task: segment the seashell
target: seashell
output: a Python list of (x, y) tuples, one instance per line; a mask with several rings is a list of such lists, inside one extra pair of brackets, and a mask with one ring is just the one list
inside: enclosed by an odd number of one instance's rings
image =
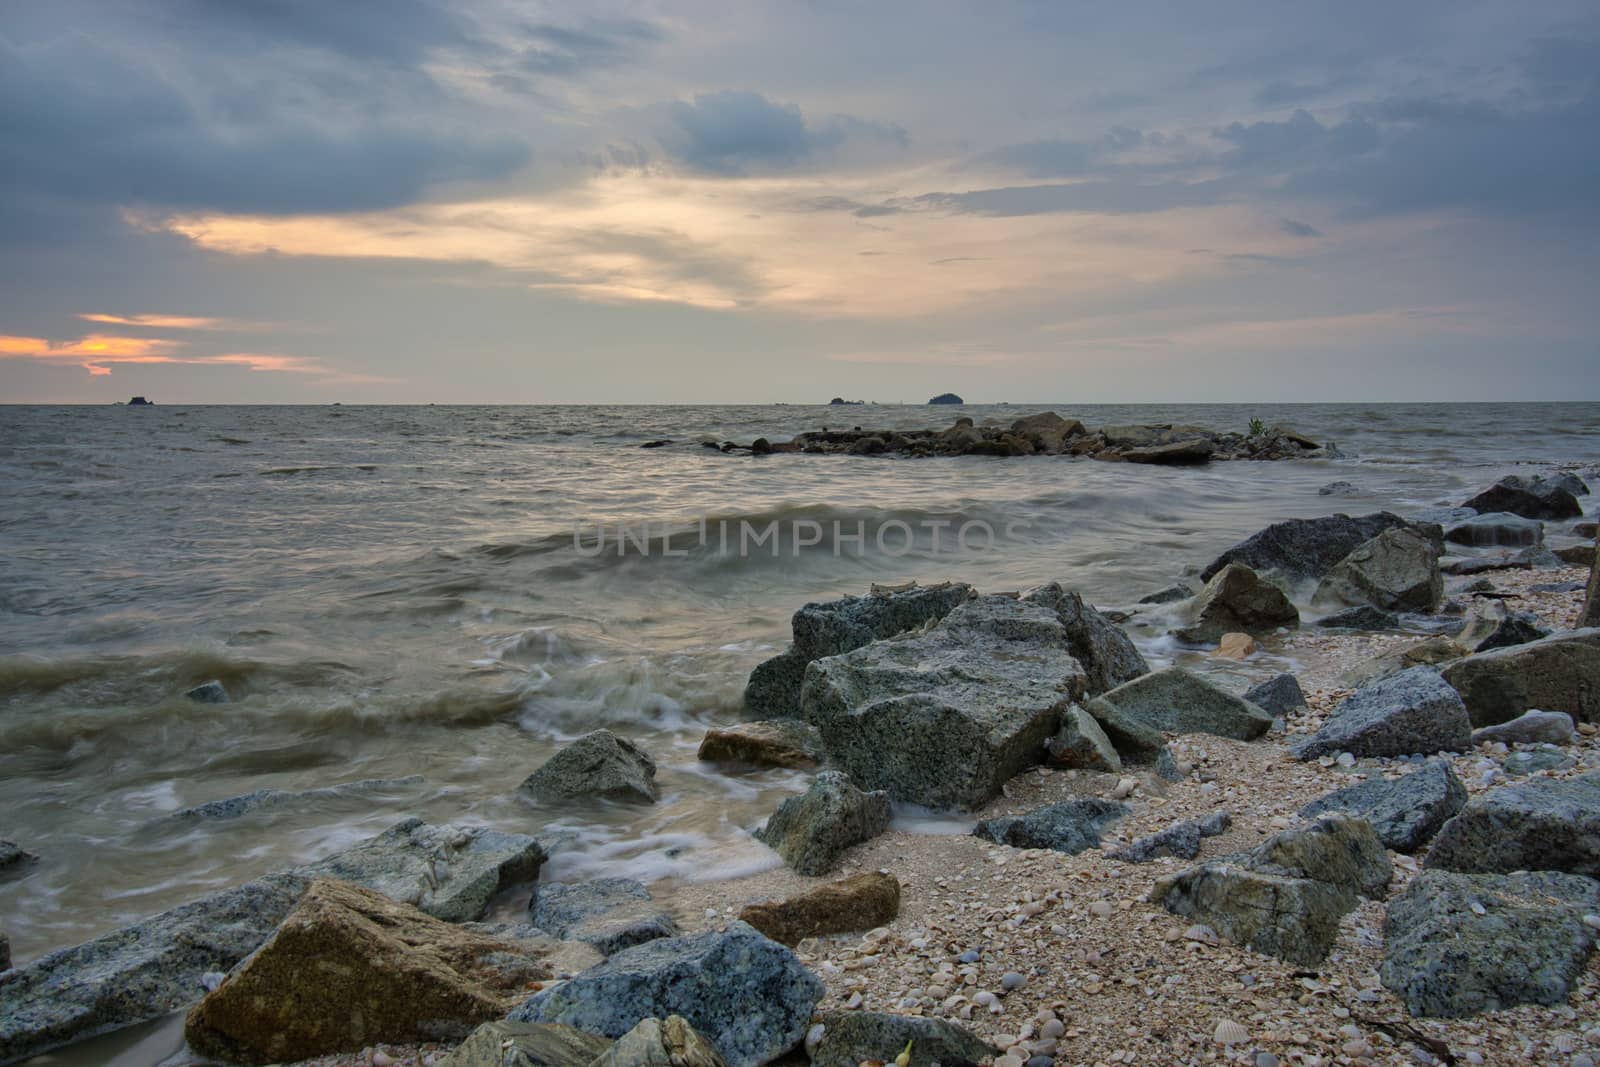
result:
[(824, 1036), (826, 1029), (825, 1025), (821, 1023), (816, 1023), (809, 1028), (805, 1036), (804, 1045), (807, 1056), (814, 1058), (817, 1048)]
[(1223, 1019), (1218, 1022), (1214, 1031), (1213, 1040), (1217, 1045), (1229, 1046), (1243, 1043), (1249, 1040), (1249, 1035), (1243, 1026), (1229, 1019)]

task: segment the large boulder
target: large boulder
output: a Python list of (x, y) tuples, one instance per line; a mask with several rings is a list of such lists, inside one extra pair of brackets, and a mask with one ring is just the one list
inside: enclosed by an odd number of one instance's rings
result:
[(755, 836), (777, 851), (787, 864), (799, 873), (812, 876), (828, 873), (846, 849), (881, 834), (888, 827), (891, 817), (889, 795), (882, 791), (864, 792), (855, 786), (843, 772), (828, 769), (817, 775), (804, 795), (785, 799)]
[(1206, 438), (1192, 438), (1163, 444), (1130, 449), (1121, 455), (1126, 462), (1159, 465), (1195, 465), (1208, 463), (1216, 450), (1215, 444)]
[(1195, 643), (1210, 643), (1231, 632), (1265, 634), (1281, 627), (1296, 628), (1299, 623), (1299, 614), (1294, 605), (1279, 588), (1263, 580), (1249, 567), (1241, 563), (1230, 563), (1211, 577), (1189, 608), (1192, 624), (1176, 632), (1182, 640)]
[(1060, 451), (1069, 438), (1086, 434), (1086, 429), (1080, 421), (1064, 419), (1052, 411), (1015, 420), (1011, 428), (1013, 433), (1026, 439), (1039, 451), (1052, 453)]
[(1600, 722), (1600, 627), (1557, 633), (1539, 640), (1476, 654), (1451, 664), (1443, 670), (1444, 679), (1461, 694), (1474, 726), (1491, 725), (1513, 719), (1531, 709), (1566, 712), (1579, 722)]
[(552, 977), (549, 968), (514, 945), (486, 938), (350, 883), (317, 879), (266, 943), (235, 969), (187, 1015), (184, 1038), (196, 1053), (233, 1063), (272, 1064), (361, 1049), (380, 1041), (397, 1043), (464, 1039), (477, 1025), (500, 1017), (517, 1005), (529, 982)]
[(1443, 598), (1443, 580), (1439, 567), (1439, 551), (1435, 542), (1410, 528), (1398, 527), (1387, 530), (1358, 547), (1333, 567), (1318, 586), (1312, 601), (1318, 604), (1370, 605), (1387, 610), (1433, 611)]
[(1075, 854), (1097, 846), (1105, 827), (1130, 813), (1126, 805), (1093, 797), (1054, 803), (1019, 816), (1004, 816), (981, 821), (973, 830), (974, 835), (996, 843), (1023, 849), (1047, 849), (1068, 854)]
[(1501, 873), (1519, 870), (1554, 870), (1600, 878), (1600, 772), (1571, 779), (1536, 779), (1490, 791), (1469, 803), (1440, 830), (1427, 857), (1426, 867), (1473, 873)]
[(1475, 547), (1524, 547), (1543, 544), (1543, 523), (1539, 520), (1526, 518), (1510, 513), (1488, 513), (1478, 515), (1450, 524), (1445, 531), (1445, 540), (1451, 543)]
[(804, 968), (791, 951), (737, 920), (724, 930), (653, 941), (626, 950), (559, 985), (535, 994), (510, 1014), (512, 1022), (562, 1022), (589, 1033), (619, 1038), (645, 1019), (680, 1015), (714, 1045), (729, 1067), (758, 1067), (797, 1046), (803, 1038), (813, 1011), (824, 991), (823, 983)]
[(864, 930), (886, 925), (897, 916), (901, 897), (901, 885), (892, 875), (881, 872), (867, 872), (823, 885), (780, 901), (767, 901), (745, 906), (737, 917), (774, 940), (791, 946), (808, 937), (818, 937)]
[(1343, 752), (1361, 756), (1386, 757), (1465, 750), (1470, 747), (1471, 724), (1460, 695), (1431, 667), (1412, 667), (1363, 687), (1340, 703), (1317, 732), (1292, 744), (1289, 749), (1296, 758), (1306, 760)]
[(1387, 529), (1409, 525), (1404, 519), (1391, 513), (1383, 512), (1359, 517), (1340, 514), (1314, 519), (1292, 519), (1270, 525), (1224, 552), (1201, 572), (1200, 578), (1206, 582), (1231, 562), (1243, 563), (1258, 572), (1273, 570), (1294, 579), (1319, 579), (1352, 551)]
[(228, 970), (267, 940), (315, 878), (329, 878), (355, 882), (449, 922), (480, 918), (492, 896), (509, 886), (534, 880), (547, 854), (535, 838), (483, 829), (429, 825), (410, 818), (380, 835), (330, 858), (214, 893), (83, 944), (51, 953), (0, 977), (0, 1063), (24, 1058), (65, 1044), (163, 1016), (192, 1004), (204, 994), (203, 975)]
[(671, 1015), (663, 1020), (645, 1019), (613, 1043), (611, 1047), (593, 1061), (590, 1067), (727, 1067), (714, 1045), (702, 1035), (682, 1016)]
[(1457, 814), (1467, 802), (1467, 789), (1446, 760), (1429, 760), (1423, 767), (1394, 779), (1373, 778), (1324, 796), (1301, 808), (1300, 816), (1313, 819), (1330, 812), (1341, 812), (1368, 822), (1386, 847), (1402, 853), (1413, 853), (1429, 841), (1449, 818)]
[(977, 1063), (991, 1060), (1000, 1054), (1000, 1049), (990, 1045), (974, 1033), (948, 1021), (925, 1017), (869, 1012), (829, 1012), (822, 1016), (823, 1035), (811, 1058), (811, 1067), (855, 1067), (867, 1061), (891, 1061), (909, 1045), (908, 1067), (930, 1067)]
[(536, 885), (529, 907), (529, 923), (560, 940), (584, 942), (605, 956), (658, 937), (675, 936), (679, 932), (672, 916), (653, 904), (649, 891), (640, 883), (630, 879), (613, 877), (572, 884), (546, 882)]
[(611, 1047), (612, 1041), (561, 1024), (521, 1023), (499, 1020), (483, 1024), (439, 1063), (439, 1067), (587, 1067)]
[[(1179, 733), (1207, 733), (1239, 740), (1253, 740), (1265, 734), (1271, 725), (1272, 717), (1268, 712), (1180, 667), (1170, 667), (1135, 679), (1100, 696), (1087, 705), (1088, 712), (1101, 722), (1132, 720), (1156, 731)], [(1107, 714), (1113, 708), (1120, 716)]]
[(1507, 512), (1530, 519), (1560, 519), (1581, 517), (1582, 511), (1570, 484), (1558, 479), (1509, 475), (1465, 502), (1463, 506), (1481, 513)]
[(1600, 910), (1600, 883), (1585, 877), (1549, 872), (1476, 875), (1426, 869), (1387, 910), (1380, 978), (1414, 1016), (1462, 1017), (1527, 1004), (1564, 1005), (1595, 944), (1596, 932), (1584, 919)]
[(528, 777), (519, 788), (539, 801), (556, 802), (595, 797), (654, 804), (659, 794), (655, 782), (656, 764), (640, 747), (606, 729), (599, 729), (578, 738), (564, 747)]
[(701, 742), (697, 755), (701, 761), (728, 762), (771, 767), (808, 768), (817, 766), (822, 760), (821, 737), (815, 726), (798, 719), (778, 719), (774, 720), (757, 720), (710, 728)]
[(1080, 595), (1052, 582), (1028, 591), (1022, 599), (1025, 603), (1045, 607), (1054, 613), (1063, 630), (1067, 649), (1082, 667), (1087, 678), (1087, 691), (1091, 696), (1112, 689), (1148, 672), (1149, 665), (1124, 630), (1083, 600)]
[(1304, 966), (1320, 965), (1335, 941), (1341, 917), (1354, 908), (1362, 896), (1377, 898), (1387, 885), (1393, 871), (1379, 839), (1367, 823), (1335, 814), (1306, 827), (1283, 832), (1249, 852), (1213, 861), (1157, 881), (1149, 898), (1175, 914), (1203, 923), (1240, 945)]

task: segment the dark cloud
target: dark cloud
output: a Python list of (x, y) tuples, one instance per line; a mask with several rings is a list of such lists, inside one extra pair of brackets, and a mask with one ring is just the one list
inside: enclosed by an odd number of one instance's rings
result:
[(1317, 237), (1322, 236), (1321, 232), (1309, 224), (1292, 218), (1285, 218), (1280, 221), (1280, 228), (1284, 233), (1297, 237)]
[(1364, 119), (1352, 119), (1326, 126), (1305, 110), (1296, 110), (1289, 119), (1281, 122), (1262, 121), (1249, 124), (1235, 123), (1213, 132), (1217, 139), (1233, 146), (1219, 157), (1220, 164), (1235, 170), (1289, 169), (1330, 159), (1338, 159), (1373, 151), (1379, 144), (1377, 125)]
[(1168, 182), (1146, 185), (1115, 181), (1094, 181), (985, 189), (956, 193), (931, 193), (916, 198), (915, 203), (923, 208), (986, 216), (1007, 217), (1069, 212), (1107, 214), (1133, 214), (1163, 211), (1176, 208), (1217, 204), (1234, 198), (1241, 188), (1234, 183), (1221, 180), (1188, 182)]
[(1041, 140), (1006, 146), (983, 154), (973, 162), (980, 164), (990, 164), (1011, 169), (1032, 178), (1071, 177), (1086, 174), (1097, 157), (1100, 146), (1085, 141)]
[(551, 24), (530, 24), (523, 29), (527, 42), (518, 55), (515, 65), (527, 73), (542, 76), (571, 77), (597, 70), (613, 68), (636, 62), (646, 49), (663, 41), (666, 35), (655, 24), (635, 19), (591, 20), (574, 27)]
[(198, 0), (178, 0), (167, 3), (138, 5), (146, 16), (153, 16), (168, 34), (177, 33), (193, 41), (211, 40), (245, 52), (286, 45), (324, 50), (347, 58), (411, 64), (437, 49), (471, 44), (481, 39), (476, 24), (446, 0)]
[(696, 95), (692, 100), (674, 102), (665, 108), (666, 122), (657, 136), (667, 154), (693, 169), (715, 174), (732, 175), (791, 168), (837, 152), (854, 142), (904, 149), (909, 139), (900, 127), (839, 115), (814, 123), (808, 121), (797, 106), (775, 104), (758, 92), (726, 90)]

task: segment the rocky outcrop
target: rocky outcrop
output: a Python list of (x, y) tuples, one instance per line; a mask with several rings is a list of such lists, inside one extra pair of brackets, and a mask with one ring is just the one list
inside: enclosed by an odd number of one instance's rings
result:
[(1466, 751), (1470, 744), (1471, 725), (1460, 695), (1430, 667), (1413, 667), (1357, 690), (1337, 706), (1317, 733), (1291, 744), (1290, 751), (1297, 759), (1313, 759), (1323, 755), (1350, 752), (1357, 756), (1394, 756)]
[(554, 802), (594, 798), (654, 803), (658, 797), (655, 763), (640, 747), (606, 729), (599, 729), (578, 738), (561, 749), (522, 783), (520, 790), (539, 801)]
[(1510, 721), (1531, 709), (1566, 712), (1579, 722), (1600, 721), (1600, 627), (1558, 633), (1539, 640), (1473, 655), (1443, 668), (1444, 679), (1460, 693), (1475, 727)]
[(709, 729), (702, 741), (697, 754), (698, 760), (714, 762), (728, 762), (767, 767), (810, 768), (818, 765), (823, 758), (821, 737), (815, 726), (798, 719), (777, 719), (773, 720), (757, 720)]
[(1410, 525), (1398, 515), (1382, 512), (1359, 517), (1340, 514), (1314, 519), (1294, 519), (1272, 524), (1226, 551), (1201, 572), (1201, 580), (1208, 581), (1230, 563), (1243, 563), (1259, 573), (1274, 571), (1296, 580), (1319, 579), (1356, 548), (1388, 529)]
[(0, 1063), (23, 1058), (75, 1041), (165, 1015), (190, 1005), (206, 992), (201, 980), (208, 972), (227, 971), (268, 939), (313, 879), (330, 878), (354, 882), (452, 923), (479, 918), (491, 897), (505, 887), (534, 880), (546, 855), (537, 839), (482, 829), (432, 826), (412, 818), (371, 839), (333, 857), (212, 894), (78, 946), (53, 952), (0, 977)]
[(1087, 678), (1087, 692), (1092, 695), (1107, 691), (1148, 672), (1150, 667), (1123, 629), (1087, 603), (1079, 594), (1065, 589), (1056, 581), (1028, 591), (1023, 598), (1024, 602), (1044, 607), (1052, 611), (1062, 628), (1067, 649), (1082, 667)]
[(883, 791), (862, 792), (841, 771), (829, 770), (818, 774), (805, 794), (785, 800), (755, 836), (777, 852), (791, 868), (802, 874), (815, 876), (827, 873), (846, 849), (877, 836), (887, 829), (891, 816), (889, 795)]
[(1373, 778), (1322, 797), (1301, 808), (1300, 815), (1307, 819), (1334, 812), (1340, 812), (1368, 822), (1386, 847), (1402, 853), (1413, 853), (1427, 843), (1449, 819), (1460, 811), (1467, 802), (1467, 790), (1447, 761), (1430, 759), (1422, 768), (1393, 779)]
[(1428, 867), (1472, 873), (1502, 873), (1520, 870), (1552, 870), (1600, 878), (1600, 773), (1592, 773), (1572, 780), (1538, 779), (1493, 790), (1472, 801), (1441, 829), (1425, 861)]
[(609, 1039), (595, 1036), (561, 1024), (521, 1023), (500, 1020), (483, 1024), (439, 1063), (439, 1067), (588, 1067), (613, 1044)]
[(788, 949), (739, 921), (722, 930), (653, 941), (627, 950), (553, 988), (535, 994), (510, 1014), (512, 1022), (563, 1022), (587, 1033), (619, 1038), (645, 1019), (679, 1015), (711, 1042), (730, 1067), (759, 1067), (800, 1044), (814, 1009), (823, 994), (823, 986)]
[(593, 1062), (591, 1067), (727, 1067), (715, 1046), (681, 1016), (671, 1015), (664, 1019), (645, 1019), (613, 1043), (611, 1047)]
[(1156, 882), (1149, 898), (1173, 913), (1207, 925), (1239, 945), (1304, 966), (1316, 966), (1326, 957), (1337, 935), (1340, 919), (1364, 897), (1380, 897), (1393, 871), (1378, 837), (1364, 821), (1331, 815), (1310, 826), (1283, 832), (1249, 852), (1213, 861)]
[(901, 887), (892, 875), (882, 872), (867, 872), (824, 885), (780, 901), (769, 901), (745, 906), (737, 917), (776, 942), (792, 946), (804, 939), (865, 930), (886, 925), (896, 917), (900, 907)]
[(1389, 907), (1385, 923), (1384, 958), (1379, 973), (1383, 984), (1401, 998), (1414, 1016), (1463, 1017), (1525, 1004), (1564, 1005), (1594, 946), (1597, 931), (1584, 920), (1600, 909), (1600, 883), (1588, 878), (1547, 872), (1479, 876), (1427, 869), (1408, 886), (1405, 893)]
[(1111, 772), (1121, 771), (1122, 764), (1119, 754), (1101, 726), (1088, 712), (1076, 705), (1071, 705), (1063, 712), (1060, 730), (1046, 742), (1049, 763), (1055, 767)]
[(1575, 726), (1572, 717), (1564, 713), (1530, 710), (1518, 718), (1502, 723), (1477, 729), (1472, 732), (1472, 741), (1474, 745), (1497, 742), (1508, 744), (1532, 744), (1543, 743), (1564, 744), (1570, 741), (1575, 731)]
[(517, 1005), (529, 982), (550, 977), (549, 969), (514, 945), (486, 938), (350, 883), (317, 879), (269, 940), (233, 971), (187, 1015), (184, 1038), (195, 1052), (232, 1063), (271, 1064), (358, 1050), (375, 1043), (464, 1039), (477, 1025), (499, 1017)]
[(1204, 438), (1192, 438), (1169, 443), (1129, 449), (1121, 453), (1121, 458), (1127, 462), (1158, 465), (1195, 465), (1208, 463), (1216, 451), (1216, 446), (1211, 440)]
[(1465, 624), (1453, 639), (1471, 652), (1483, 652), (1525, 644), (1549, 636), (1550, 632), (1536, 615), (1527, 611), (1510, 612), (1500, 600), (1479, 601), (1475, 603)]
[(1205, 733), (1241, 740), (1252, 740), (1266, 734), (1273, 718), (1266, 711), (1180, 667), (1171, 667), (1138, 678), (1106, 693), (1085, 705), (1088, 712), (1102, 723), (1133, 721), (1155, 731), (1179, 733)]
[(974, 830), (974, 835), (996, 843), (1024, 849), (1047, 849), (1068, 854), (1075, 854), (1097, 846), (1105, 827), (1130, 813), (1126, 805), (1096, 798), (1062, 801), (1018, 816), (1005, 816), (981, 821)]
[(1190, 607), (1191, 625), (1176, 631), (1181, 640), (1194, 643), (1212, 643), (1228, 632), (1266, 634), (1281, 627), (1296, 628), (1300, 622), (1298, 610), (1279, 588), (1261, 579), (1250, 567), (1240, 563), (1230, 563), (1212, 576)]
[(1372, 631), (1394, 630), (1402, 628), (1398, 617), (1395, 613), (1381, 610), (1370, 605), (1361, 605), (1334, 612), (1317, 621), (1317, 625), (1322, 628)]
[(1436, 609), (1443, 597), (1443, 580), (1439, 566), (1439, 549), (1434, 541), (1411, 528), (1400, 527), (1387, 530), (1358, 547), (1333, 567), (1320, 583), (1313, 598), (1315, 604), (1371, 605), (1386, 610), (1427, 612)]
[(1445, 540), (1453, 544), (1477, 547), (1525, 547), (1543, 544), (1543, 523), (1536, 519), (1529, 519), (1507, 512), (1482, 514), (1451, 524), (1445, 529)]
[(931, 398), (928, 402), (931, 405), (961, 405), (965, 403), (963, 399), (958, 395), (953, 393), (942, 393)]
[(1510, 475), (1463, 503), (1463, 507), (1469, 508), (1480, 513), (1506, 512), (1530, 519), (1561, 519), (1581, 517), (1581, 508), (1572, 490), (1574, 486), (1559, 479)]
[(926, 1017), (869, 1012), (829, 1012), (822, 1016), (823, 1035), (811, 1057), (812, 1067), (856, 1067), (866, 1061), (891, 1061), (909, 1044), (907, 1067), (930, 1067), (980, 1063), (992, 1060), (1001, 1050), (988, 1044), (975, 1034), (951, 1022)]
[(674, 936), (679, 932), (671, 915), (652, 904), (650, 892), (640, 883), (627, 878), (601, 878), (589, 882), (568, 884), (547, 882), (537, 884), (529, 906), (529, 922), (535, 927), (561, 940), (583, 942), (606, 956), (656, 938)]
[(1224, 834), (1231, 824), (1231, 816), (1225, 811), (1216, 811), (1202, 818), (1177, 823), (1153, 834), (1136, 839), (1127, 846), (1109, 853), (1110, 858), (1124, 862), (1143, 863), (1165, 856), (1191, 860), (1199, 854), (1202, 838)]
[(1285, 719), (1295, 716), (1308, 709), (1308, 703), (1296, 676), (1290, 673), (1282, 673), (1247, 690), (1242, 697), (1245, 701), (1258, 707), (1272, 716)]

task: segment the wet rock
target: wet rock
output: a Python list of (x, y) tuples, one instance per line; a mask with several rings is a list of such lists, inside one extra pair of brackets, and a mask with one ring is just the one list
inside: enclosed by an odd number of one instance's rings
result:
[(1012, 432), (1029, 441), (1038, 451), (1050, 453), (1060, 452), (1068, 439), (1086, 434), (1086, 429), (1080, 421), (1064, 419), (1052, 411), (1016, 420), (1011, 427)]
[(1194, 465), (1208, 463), (1216, 450), (1212, 441), (1203, 437), (1131, 449), (1121, 454), (1126, 462), (1161, 465)]
[(35, 855), (21, 848), (13, 841), (0, 839), (0, 880), (19, 874), (38, 860)]
[(1441, 564), (1442, 574), (1460, 577), (1469, 576), (1504, 570), (1532, 570), (1532, 561), (1527, 558), (1515, 558), (1503, 552), (1494, 555), (1452, 560)]
[(1443, 580), (1439, 566), (1439, 550), (1435, 542), (1410, 528), (1393, 528), (1358, 547), (1333, 567), (1318, 586), (1313, 598), (1313, 603), (1358, 605), (1365, 603), (1386, 610), (1433, 611), (1443, 598)]
[(1511, 475), (1464, 502), (1463, 506), (1482, 513), (1508, 512), (1525, 518), (1538, 519), (1563, 519), (1581, 517), (1581, 508), (1569, 485), (1557, 479)]
[(612, 1046), (611, 1040), (584, 1033), (568, 1025), (545, 1023), (519, 1023), (500, 1020), (482, 1024), (461, 1044), (440, 1062), (439, 1067), (587, 1067)]
[(1006, 816), (981, 821), (974, 830), (974, 835), (996, 843), (1024, 849), (1048, 849), (1069, 854), (1075, 854), (1097, 846), (1105, 827), (1128, 814), (1130, 809), (1124, 804), (1092, 797), (1052, 804), (1018, 816)]
[(1272, 570), (1294, 579), (1319, 579), (1351, 552), (1387, 529), (1410, 525), (1398, 515), (1382, 512), (1355, 518), (1341, 514), (1313, 519), (1293, 519), (1271, 525), (1224, 552), (1201, 573), (1201, 580), (1208, 581), (1230, 563), (1242, 563), (1259, 573)]
[(708, 729), (696, 755), (701, 761), (730, 762), (771, 767), (808, 768), (817, 766), (823, 759), (821, 737), (815, 726), (798, 719), (778, 719), (774, 720), (757, 720)]
[(1116, 749), (1098, 722), (1078, 705), (1070, 705), (1063, 714), (1059, 731), (1045, 743), (1051, 765), (1064, 768), (1083, 769), (1115, 773), (1122, 769), (1122, 763)]
[(1186, 584), (1180, 583), (1175, 583), (1139, 599), (1138, 604), (1164, 604), (1182, 601), (1190, 598), (1196, 595), (1194, 590)]
[(1240, 563), (1230, 563), (1210, 578), (1190, 609), (1192, 624), (1175, 632), (1181, 640), (1194, 643), (1211, 643), (1230, 631), (1263, 634), (1281, 627), (1297, 628), (1299, 621), (1298, 610), (1279, 588), (1261, 579), (1250, 567)]
[(891, 817), (889, 795), (883, 791), (864, 792), (855, 786), (845, 774), (835, 769), (819, 773), (805, 794), (784, 800), (755, 836), (774, 849), (791, 868), (804, 875), (822, 875), (832, 869), (841, 854), (850, 847), (879, 835), (887, 828)]
[(1570, 741), (1575, 731), (1575, 726), (1572, 717), (1566, 713), (1531, 710), (1516, 718), (1503, 723), (1473, 730), (1472, 741), (1474, 745), (1496, 742), (1508, 744), (1528, 743), (1543, 743), (1564, 744)]
[(217, 680), (211, 680), (186, 691), (183, 695), (188, 699), (197, 703), (212, 704), (226, 704), (231, 702), (230, 696), (223, 684)]
[(1525, 644), (1549, 636), (1550, 632), (1536, 615), (1527, 611), (1512, 612), (1499, 600), (1479, 601), (1474, 604), (1466, 623), (1454, 639), (1459, 644), (1473, 652), (1484, 652), (1499, 648)]
[(11, 967), (11, 951), (9, 937), (3, 930), (0, 930), (0, 972), (8, 971)]
[(604, 1053), (593, 1061), (592, 1067), (727, 1067), (715, 1047), (682, 1016), (672, 1015), (664, 1019), (645, 1019), (621, 1037)]
[(1365, 687), (1414, 667), (1423, 666), (1435, 667), (1454, 662), (1468, 655), (1468, 650), (1449, 637), (1435, 636), (1406, 645), (1392, 648), (1343, 672), (1340, 680), (1351, 687)]
[(1476, 654), (1443, 668), (1444, 679), (1460, 693), (1475, 727), (1507, 722), (1532, 709), (1566, 712), (1579, 722), (1600, 721), (1600, 629), (1592, 628), (1563, 632), (1531, 642)]
[(1502, 873), (1519, 870), (1554, 870), (1600, 878), (1600, 774), (1593, 773), (1569, 780), (1537, 779), (1493, 790), (1473, 800), (1441, 829), (1425, 862), (1426, 867), (1473, 873)]
[(1581, 544), (1554, 549), (1554, 554), (1562, 563), (1572, 566), (1592, 567), (1596, 559), (1596, 544)]
[(1351, 497), (1359, 494), (1358, 487), (1347, 481), (1340, 480), (1326, 484), (1318, 489), (1318, 495), (1325, 496)]
[(1399, 617), (1394, 613), (1380, 609), (1369, 604), (1352, 607), (1330, 614), (1318, 621), (1317, 625), (1323, 628), (1374, 631), (1396, 630), (1401, 628)]
[(1383, 984), (1403, 1000), (1412, 1016), (1463, 1017), (1525, 1004), (1564, 1005), (1594, 946), (1596, 933), (1583, 919), (1600, 907), (1600, 884), (1589, 878), (1546, 872), (1479, 876), (1426, 869), (1389, 908), (1385, 922), (1384, 957), (1379, 973)]
[(1121, 713), (1121, 721), (1131, 720), (1155, 731), (1182, 733), (1206, 733), (1241, 740), (1252, 740), (1266, 734), (1273, 718), (1268, 712), (1182, 668), (1172, 667), (1138, 678), (1104, 694), (1087, 704), (1087, 711), (1103, 724), (1108, 720), (1107, 706)]
[(1471, 725), (1460, 695), (1434, 670), (1427, 667), (1413, 667), (1358, 690), (1338, 705), (1318, 732), (1290, 745), (1290, 751), (1297, 759), (1306, 760), (1348, 751), (1358, 757), (1459, 752), (1469, 748)]
[(1577, 622), (1578, 626), (1588, 628), (1600, 628), (1600, 558), (1591, 567), (1591, 574), (1588, 581), (1584, 604)]
[(637, 802), (654, 803), (658, 797), (655, 763), (640, 747), (606, 729), (598, 729), (566, 745), (526, 779), (519, 789), (540, 801), (553, 802), (596, 797)]
[(864, 1061), (892, 1061), (910, 1043), (909, 1067), (951, 1067), (990, 1061), (1002, 1051), (988, 1044), (972, 1032), (951, 1022), (926, 1017), (852, 1011), (826, 1013), (822, 1016), (823, 1036), (811, 1058), (812, 1067), (856, 1067)]
[(186, 808), (172, 814), (169, 819), (181, 821), (227, 821), (258, 813), (289, 810), (306, 810), (347, 801), (369, 802), (371, 798), (387, 793), (403, 793), (425, 784), (425, 779), (420, 774), (400, 778), (364, 780), (304, 791), (262, 790)]
[(1242, 661), (1247, 659), (1258, 651), (1258, 645), (1250, 634), (1230, 632), (1222, 635), (1216, 648), (1210, 653), (1214, 657)]
[(606, 956), (656, 938), (674, 936), (679, 932), (672, 916), (651, 903), (651, 895), (641, 883), (625, 878), (601, 878), (589, 882), (570, 884), (544, 882), (537, 885), (529, 905), (529, 920), (534, 926), (561, 940), (584, 942)]
[(1333, 945), (1342, 916), (1355, 907), (1361, 896), (1377, 898), (1387, 885), (1393, 871), (1377, 835), (1365, 822), (1336, 815), (1323, 818), (1311, 826), (1283, 832), (1249, 852), (1207, 863), (1158, 881), (1149, 898), (1175, 914), (1203, 923), (1238, 944), (1306, 967), (1321, 963)]
[(1198, 855), (1203, 838), (1223, 834), (1229, 827), (1232, 819), (1226, 811), (1216, 811), (1202, 818), (1177, 823), (1157, 832), (1137, 839), (1124, 848), (1109, 853), (1109, 858), (1130, 863), (1143, 863), (1167, 856), (1184, 859), (1192, 859)]
[(1373, 778), (1324, 796), (1299, 809), (1302, 817), (1313, 818), (1332, 812), (1340, 812), (1368, 822), (1386, 847), (1402, 853), (1413, 853), (1427, 843), (1447, 820), (1459, 812), (1467, 802), (1467, 790), (1447, 761), (1430, 759), (1422, 768), (1395, 779)]
[(620, 1038), (644, 1019), (679, 1015), (710, 1041), (730, 1067), (758, 1067), (799, 1045), (824, 988), (790, 951), (739, 921), (722, 930), (652, 941), (627, 950), (553, 988), (535, 994), (510, 1014), (511, 1021), (566, 1023), (588, 1033)]
[(1476, 547), (1521, 547), (1543, 544), (1543, 523), (1539, 520), (1526, 518), (1507, 512), (1482, 514), (1448, 525), (1445, 531), (1445, 540), (1451, 543)]
[(529, 981), (551, 977), (542, 963), (510, 944), (487, 939), (351, 883), (317, 879), (268, 941), (232, 972), (187, 1015), (184, 1038), (197, 1053), (235, 1063), (272, 1064), (361, 1049), (380, 1041), (397, 1043), (462, 1039), (478, 1024), (495, 1019), (516, 1006)]
[(809, 937), (819, 937), (870, 929), (886, 925), (898, 915), (901, 887), (893, 876), (882, 872), (868, 872), (830, 883), (780, 901), (770, 901), (745, 906), (737, 917), (776, 942), (792, 946)]
[(1247, 690), (1242, 698), (1247, 702), (1254, 705), (1273, 717), (1291, 718), (1308, 709), (1308, 703), (1296, 676), (1291, 673), (1282, 673)]

